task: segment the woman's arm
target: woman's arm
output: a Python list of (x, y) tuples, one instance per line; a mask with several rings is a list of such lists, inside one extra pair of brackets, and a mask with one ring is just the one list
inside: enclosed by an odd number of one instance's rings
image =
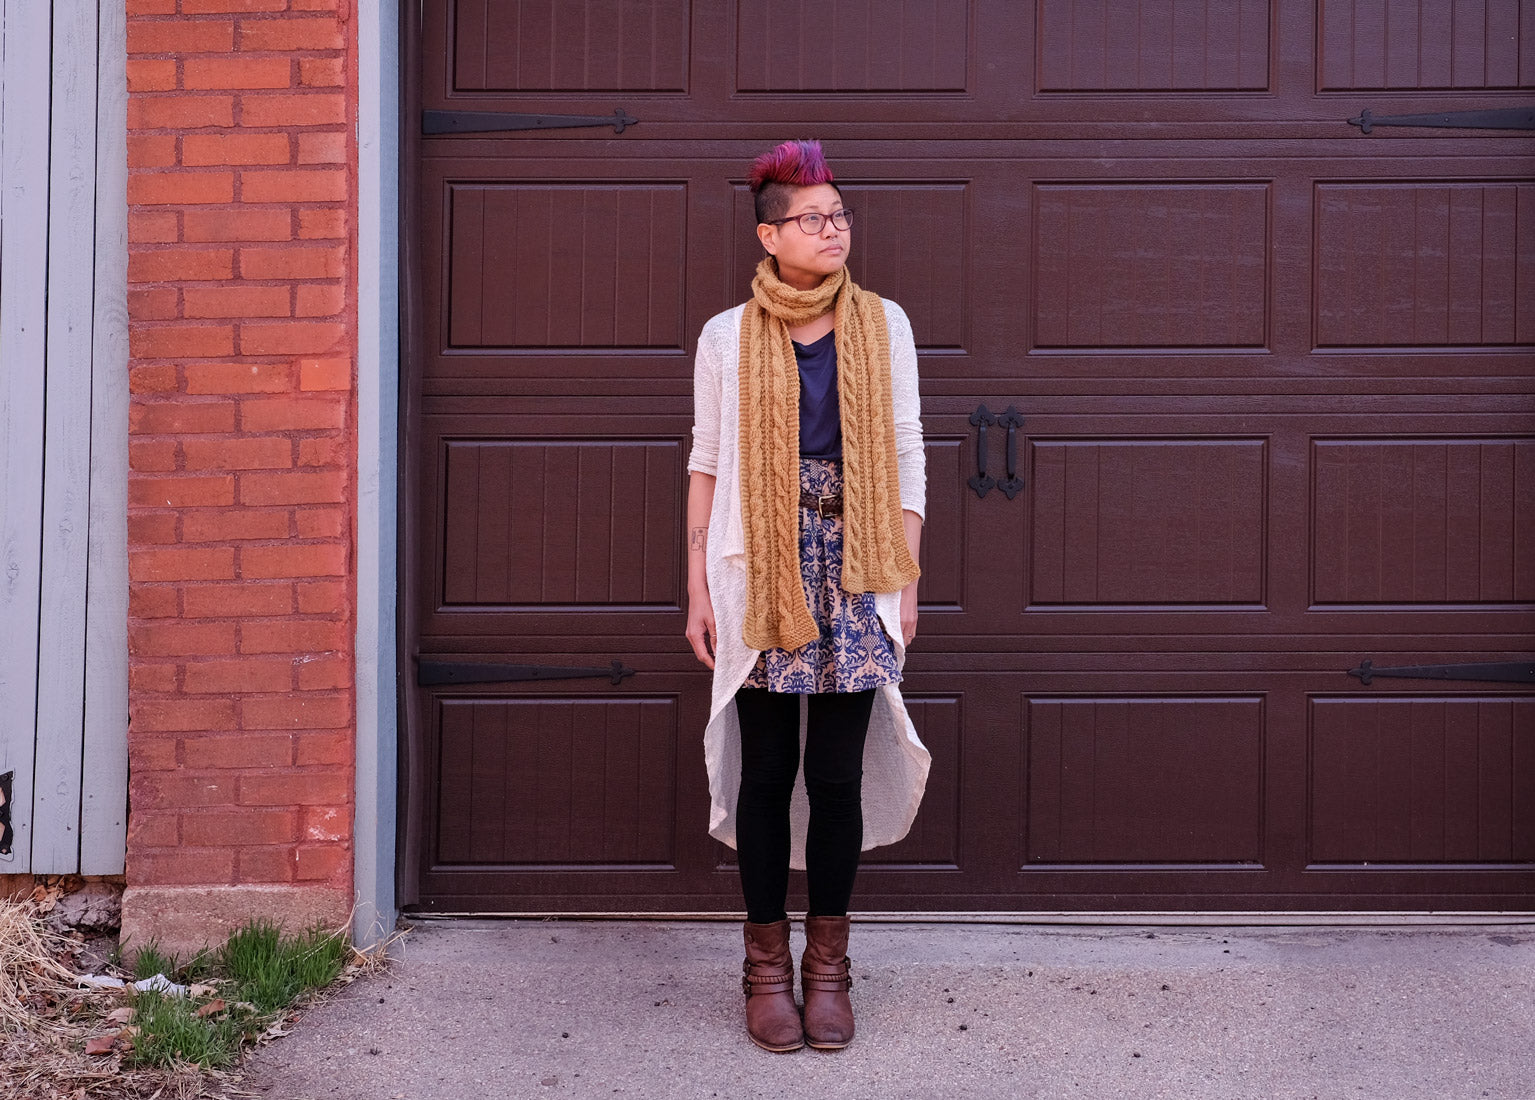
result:
[(698, 659), (708, 668), (714, 668), (715, 621), (708, 585), (706, 556), (709, 524), (716, 482), (715, 475), (694, 471), (690, 476), (687, 505), (688, 583), (688, 603), (686, 635)]
[[(899, 306), (887, 300), (885, 304), (889, 329), (891, 354), (892, 396), (904, 531), (912, 561), (919, 561), (920, 541), (925, 509), (925, 454), (921, 421), (916, 348), (909, 320)], [(902, 588), (900, 603), (900, 624), (904, 644), (909, 645), (916, 635), (918, 580)]]
[(902, 508), (915, 514), (919, 522), (925, 517), (925, 457), (915, 343), (909, 320), (897, 304), (886, 300), (891, 356), (892, 403)]
[(690, 474), (686, 512), (685, 535), (688, 551), (688, 595), (686, 635), (698, 660), (711, 670), (714, 666), (715, 620), (708, 586), (706, 553), (718, 462), (721, 403), (721, 357), (715, 324), (712, 320), (702, 331), (695, 356), (694, 375), (694, 411), (693, 444), (688, 463)]
[[(903, 637), (903, 644), (909, 646), (915, 637), (918, 615), (917, 592), (920, 579), (915, 579), (901, 590), (900, 609), (900, 625)], [(902, 517), (905, 535), (911, 557), (914, 562), (919, 561), (921, 532), (923, 523), (922, 517), (910, 510), (903, 510)]]

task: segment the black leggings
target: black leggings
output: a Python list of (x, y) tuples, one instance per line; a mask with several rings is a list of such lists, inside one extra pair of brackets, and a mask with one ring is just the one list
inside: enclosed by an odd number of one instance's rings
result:
[[(735, 698), (741, 729), (742, 771), (737, 810), (738, 862), (749, 922), (771, 923), (785, 918), (790, 849), (789, 804), (799, 766), (799, 695), (742, 687)], [(875, 693), (868, 692), (809, 694), (804, 772), (810, 808), (806, 849), (810, 916), (841, 916), (847, 913), (862, 844), (861, 786), (863, 749)]]

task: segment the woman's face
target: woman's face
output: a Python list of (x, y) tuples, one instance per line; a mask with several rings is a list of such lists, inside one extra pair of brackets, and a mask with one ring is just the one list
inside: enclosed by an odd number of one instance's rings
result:
[[(851, 231), (837, 229), (828, 216), (817, 234), (806, 234), (795, 221), (787, 221), (778, 225), (758, 224), (758, 236), (767, 252), (777, 258), (780, 279), (797, 289), (813, 289), (826, 277), (844, 266), (850, 253)], [(812, 212), (828, 215), (843, 208), (842, 198), (831, 184), (819, 184), (796, 189), (785, 216), (791, 217)]]

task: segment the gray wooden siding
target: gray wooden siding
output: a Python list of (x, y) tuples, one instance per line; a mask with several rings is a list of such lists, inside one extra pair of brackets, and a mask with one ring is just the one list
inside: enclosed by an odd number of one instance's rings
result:
[(108, 0), (0, 0), (0, 425), (0, 774), (10, 773), (14, 851), (0, 858), (0, 872), (118, 874), (124, 867), (127, 773), (126, 533), (127, 403), (125, 63), (123, 4)]

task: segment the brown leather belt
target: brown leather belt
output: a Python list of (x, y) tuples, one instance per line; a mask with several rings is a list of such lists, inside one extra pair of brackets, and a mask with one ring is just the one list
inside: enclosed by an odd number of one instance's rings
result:
[(843, 498), (841, 494), (831, 495), (819, 495), (801, 490), (799, 507), (815, 512), (822, 517), (833, 516), (840, 516), (843, 512)]

